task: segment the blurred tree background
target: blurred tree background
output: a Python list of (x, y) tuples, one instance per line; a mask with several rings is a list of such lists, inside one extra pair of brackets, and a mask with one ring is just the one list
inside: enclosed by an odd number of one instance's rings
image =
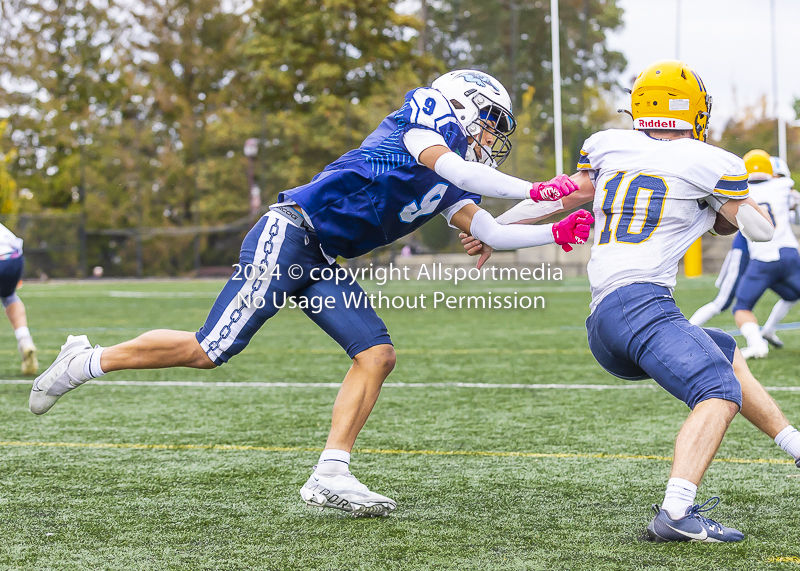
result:
[[(476, 67), (497, 76), (512, 92), (519, 127), (514, 139), (516, 150), (503, 169), (531, 179), (550, 178), (553, 170), (549, 1), (431, 0), (421, 3), (374, 0), (261, 0), (220, 3), (214, 0), (0, 0), (0, 216), (26, 240), (30, 275), (75, 276), (98, 264), (110, 275), (189, 275), (206, 266), (228, 266), (235, 261), (241, 240), (253, 219), (248, 165), (261, 192), (262, 212), (281, 190), (303, 184), (342, 153), (357, 146), (382, 118), (400, 105), (407, 90), (427, 84), (446, 69)], [(622, 55), (606, 48), (606, 34), (620, 26), (622, 13), (613, 0), (561, 0), (561, 50), (566, 164), (571, 166), (585, 136), (616, 119), (610, 96), (625, 62)], [(410, 239), (424, 249), (455, 247), (454, 233), (438, 220)], [(251, 160), (243, 154), (244, 141), (258, 139), (258, 154)]]
[[(768, 110), (767, 97), (763, 96), (758, 104), (746, 108), (728, 122), (719, 134), (711, 131), (715, 143), (736, 154), (741, 156), (754, 149), (761, 149), (773, 156), (778, 156), (778, 152), (777, 119), (773, 118)], [(790, 167), (800, 164), (800, 128), (787, 126), (787, 162)], [(796, 186), (800, 187), (800, 173), (793, 172), (792, 175)], [(800, 120), (800, 100), (796, 100), (794, 106), (797, 116)]]

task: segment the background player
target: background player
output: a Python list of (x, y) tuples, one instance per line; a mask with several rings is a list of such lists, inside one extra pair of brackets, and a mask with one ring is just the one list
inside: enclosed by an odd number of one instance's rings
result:
[[(733, 417), (738, 411), (769, 436), (800, 464), (800, 433), (792, 427), (777, 405), (750, 372), (733, 339), (722, 331), (694, 326), (679, 311), (672, 297), (679, 260), (694, 241), (712, 228), (721, 233), (730, 233), (738, 227), (751, 240), (768, 241), (775, 230), (764, 212), (748, 195), (747, 174), (741, 158), (705, 143), (711, 101), (700, 78), (682, 61), (660, 61), (645, 69), (636, 80), (631, 97), (635, 131), (610, 130), (597, 133), (585, 142), (575, 178), (581, 189), (560, 201), (566, 209), (593, 197), (597, 223), (588, 271), (592, 293), (591, 312), (587, 322), (590, 349), (601, 366), (613, 375), (629, 380), (651, 378), (692, 409), (676, 440), (673, 465), (663, 502), (647, 529), (655, 541), (740, 541), (745, 535), (701, 515), (716, 505), (693, 505), (699, 485)], [(554, 208), (525, 201), (498, 218), (506, 223), (531, 222)], [(465, 249), (485, 261), (488, 253), (478, 241), (466, 236)]]
[(715, 299), (698, 309), (688, 320), (694, 325), (702, 326), (710, 319), (729, 308), (732, 304), (735, 298), (736, 289), (749, 262), (749, 251), (747, 245), (747, 241), (740, 232), (737, 232), (731, 245), (731, 249), (726, 255), (715, 284), (719, 291)]
[[(578, 188), (566, 175), (546, 184), (523, 181), (494, 170), (507, 156), (511, 149), (509, 138), (515, 127), (509, 95), (495, 78), (477, 71), (453, 71), (437, 79), (430, 88), (418, 88), (408, 93), (402, 108), (386, 117), (360, 147), (347, 153), (316, 176), (309, 184), (279, 194), (279, 200), (248, 234), (241, 249), (240, 264), (254, 269), (244, 277), (233, 275), (219, 295), (203, 327), (197, 333), (156, 329), (117, 346), (91, 348), (86, 336), (70, 337), (52, 366), (33, 383), (29, 406), (36, 415), (46, 413), (59, 397), (88, 380), (117, 370), (174, 367), (215, 368), (243, 350), (257, 330), (279, 310), (281, 300), (293, 295), (301, 303), (315, 297), (339, 299), (364, 293), (358, 284), (313, 278), (312, 272), (327, 268), (339, 270), (335, 257), (355, 258), (410, 233), (437, 214), (443, 214), (451, 225), (470, 232), (496, 248), (509, 249), (554, 243), (582, 243), (588, 237), (592, 218), (588, 212), (575, 213), (555, 225), (506, 227), (498, 224), (490, 214), (477, 206), (481, 195), (504, 198), (559, 199)], [(350, 452), (379, 395), (382, 384), (395, 365), (395, 354), (387, 328), (369, 304), (347, 307), (340, 302), (320, 312), (306, 311), (310, 318), (340, 344), (353, 361), (334, 403), (331, 431), (315, 470), (300, 492), (308, 505), (341, 509), (359, 515), (386, 515), (397, 507), (392, 499), (372, 492), (349, 472)], [(263, 307), (243, 307), (239, 298), (265, 300)]]
[(800, 297), (800, 255), (798, 251), (798, 242), (792, 230), (792, 222), (797, 204), (797, 193), (792, 189), (793, 183), (791, 178), (773, 176), (773, 165), (768, 154), (762, 150), (753, 150), (746, 154), (744, 159), (749, 175), (751, 195), (768, 213), (775, 226), (774, 239), (764, 243), (757, 243), (747, 239), (751, 259), (736, 290), (737, 301), (733, 309), (736, 322), (748, 345), (741, 350), (745, 358), (762, 358), (767, 356), (769, 349), (767, 342), (759, 330), (758, 322), (752, 310), (757, 302), (767, 289), (775, 291), (785, 303), (773, 309), (769, 330), (765, 333), (774, 343), (781, 344), (774, 332), (777, 323)]
[[(750, 259), (746, 240), (738, 231), (734, 238), (731, 249), (726, 256), (714, 285), (720, 290), (715, 299), (698, 309), (689, 319), (692, 324), (702, 326), (710, 319), (730, 307), (734, 301), (737, 287)], [(780, 348), (784, 345), (776, 333), (777, 326), (788, 313), (795, 302), (779, 299), (775, 304), (771, 313), (761, 330), (761, 336), (774, 346)], [(791, 174), (785, 161), (776, 156), (770, 156), (774, 176), (791, 180)], [(798, 200), (798, 194), (795, 190), (792, 195)], [(798, 212), (795, 208), (794, 213), (796, 218)]]
[[(776, 348), (783, 348), (783, 343), (776, 334), (777, 326), (784, 319), (796, 302), (779, 299), (775, 304), (769, 316), (761, 330), (761, 336)], [(770, 158), (773, 169), (773, 176), (793, 182), (789, 168), (787, 163), (778, 157), (772, 156)], [(800, 209), (795, 205), (800, 204), (800, 193), (793, 189), (792, 194), (795, 207), (792, 212), (793, 213), (792, 224), (800, 224)]]
[(38, 369), (37, 352), (28, 327), (25, 306), (16, 293), (17, 287), (22, 277), (24, 266), (24, 258), (22, 249), (23, 241), (0, 223), (0, 298), (7, 317), (14, 331), (22, 361), (21, 371), (25, 375), (35, 375)]

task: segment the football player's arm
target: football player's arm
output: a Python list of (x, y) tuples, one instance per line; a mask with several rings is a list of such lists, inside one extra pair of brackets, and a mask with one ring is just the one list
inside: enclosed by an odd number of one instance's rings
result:
[(732, 199), (728, 200), (719, 208), (718, 213), (723, 216), (725, 220), (739, 229), (745, 237), (755, 242), (765, 242), (771, 240), (774, 234), (774, 226), (769, 217), (763, 210), (751, 197), (740, 200)]
[(469, 233), (493, 249), (515, 249), (542, 245), (554, 243), (555, 239), (552, 230), (553, 224), (547, 224), (538, 226), (516, 227), (507, 227), (500, 224), (485, 210), (472, 203), (464, 206), (451, 217), (450, 224), (465, 232)]
[(794, 189), (793, 188), (790, 193), (789, 205), (790, 213), (790, 220), (792, 224), (796, 225), (800, 224), (800, 192)]
[[(505, 174), (485, 164), (465, 160), (446, 146), (440, 144), (430, 146), (419, 152), (418, 162), (429, 168), (454, 185), (466, 191), (489, 197), (509, 199), (532, 199), (550, 201), (566, 196), (577, 189), (568, 177), (558, 177), (543, 183), (534, 183)], [(410, 146), (406, 137), (406, 146)]]
[[(512, 224), (533, 224), (556, 213), (574, 209), (592, 200), (595, 192), (594, 183), (589, 171), (581, 170), (570, 177), (578, 186), (578, 190), (558, 201), (537, 203), (529, 199), (522, 201), (496, 218), (497, 223), (505, 225)], [(481, 255), (478, 268), (485, 262), (484, 258), (485, 246), (482, 242), (467, 232), (463, 232), (460, 236), (464, 248), (470, 256)]]
[(530, 199), (522, 201), (496, 218), (500, 224), (532, 224), (553, 214), (563, 211), (569, 211), (593, 200), (595, 190), (594, 183), (588, 171), (582, 170), (574, 174), (570, 178), (579, 187), (576, 191), (558, 201), (537, 203)]
[[(478, 268), (487, 260), (493, 249), (508, 250), (557, 243), (566, 251), (572, 250), (570, 244), (583, 244), (588, 237), (591, 226), (594, 220), (588, 211), (575, 212), (565, 219), (557, 223), (534, 226), (528, 225), (501, 225), (486, 211), (472, 203), (466, 205), (451, 216), (450, 223), (481, 242), (481, 246), (476, 249), (471, 255), (481, 254), (478, 264)], [(484, 251), (485, 246), (490, 248)]]

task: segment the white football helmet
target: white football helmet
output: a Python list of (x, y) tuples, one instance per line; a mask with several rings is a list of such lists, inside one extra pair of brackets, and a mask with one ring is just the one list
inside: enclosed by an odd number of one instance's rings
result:
[(774, 177), (786, 177), (791, 178), (791, 173), (789, 169), (788, 164), (784, 160), (779, 157), (775, 156), (770, 156), (770, 162), (772, 163), (773, 173)]
[[(468, 147), (465, 159), (483, 163), (496, 168), (506, 159), (512, 147), (509, 137), (516, 128), (516, 122), (512, 113), (512, 104), (509, 94), (499, 81), (486, 73), (474, 70), (458, 70), (449, 72), (438, 78), (432, 83), (432, 87), (442, 93), (449, 101), (455, 112), (457, 118), (473, 141)], [(493, 141), (491, 146), (481, 144), (484, 130), (492, 135)], [(474, 148), (480, 144), (480, 159)]]

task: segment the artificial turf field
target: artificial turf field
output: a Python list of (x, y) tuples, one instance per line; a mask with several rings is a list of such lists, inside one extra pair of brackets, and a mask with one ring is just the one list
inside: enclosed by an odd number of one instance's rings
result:
[[(0, 383), (0, 569), (256, 569), (397, 570), (670, 569), (800, 569), (800, 472), (773, 442), (737, 416), (697, 497), (721, 496), (722, 504), (709, 515), (748, 534), (741, 544), (654, 544), (643, 540), (651, 504), (662, 500), (674, 438), (689, 409), (650, 382), (628, 384), (605, 373), (588, 352), (584, 325), (589, 299), (587, 280), (575, 278), (540, 286), (533, 282), (452, 285), (426, 282), (392, 282), (382, 290), (390, 294), (447, 291), (460, 294), (504, 290), (545, 296), (545, 310), (381, 310), (398, 352), (397, 365), (356, 445), (351, 469), (369, 487), (396, 500), (399, 508), (387, 519), (355, 519), (333, 509), (320, 512), (306, 507), (298, 496), (327, 434), (336, 387), (311, 384), (340, 382), (351, 361), (298, 310), (284, 310), (264, 327), (238, 359), (214, 371), (172, 370), (115, 373), (103, 381), (205, 382), (206, 386), (88, 384), (64, 397), (46, 416), (36, 417), (27, 410), (29, 384)], [(21, 290), (43, 369), (55, 358), (68, 333), (87, 333), (92, 343), (114, 344), (156, 327), (196, 330), (203, 321), (222, 281), (29, 283)], [(755, 375), (770, 387), (800, 387), (800, 330), (781, 331), (786, 347), (751, 365)], [(680, 281), (675, 297), (687, 315), (714, 296), (713, 277)], [(7, 325), (0, 327), (0, 379), (21, 379), (13, 334)], [(800, 392), (771, 392), (795, 425), (800, 424)], [(769, 296), (756, 309), (762, 323), (775, 298)], [(726, 313), (709, 324), (732, 330), (732, 317)], [(496, 387), (517, 384), (576, 385), (550, 388)], [(231, 383), (285, 383), (289, 386), (244, 386)], [(795, 307), (785, 321), (800, 322), (800, 311)], [(599, 390), (585, 385), (624, 387)]]

